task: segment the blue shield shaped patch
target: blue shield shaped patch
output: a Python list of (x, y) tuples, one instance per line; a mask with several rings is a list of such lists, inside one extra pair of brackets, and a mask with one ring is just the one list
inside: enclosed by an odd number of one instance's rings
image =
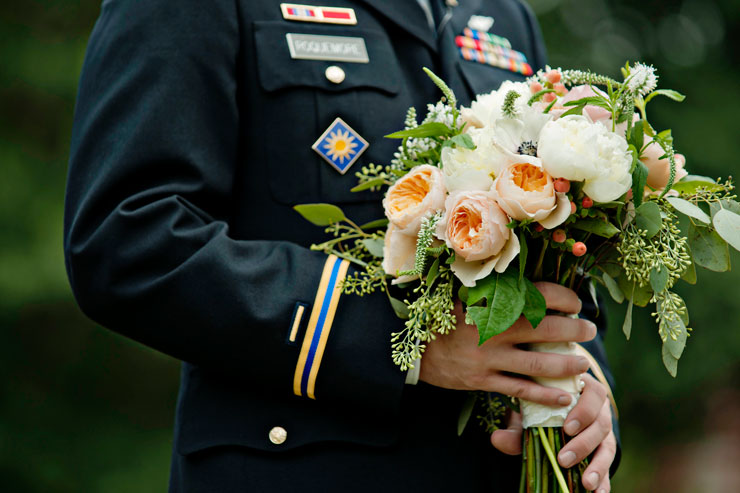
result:
[(337, 117), (317, 141), (313, 144), (312, 148), (333, 167), (341, 174), (345, 174), (347, 170), (351, 167), (364, 151), (369, 147), (369, 143), (364, 139), (345, 122), (341, 118)]

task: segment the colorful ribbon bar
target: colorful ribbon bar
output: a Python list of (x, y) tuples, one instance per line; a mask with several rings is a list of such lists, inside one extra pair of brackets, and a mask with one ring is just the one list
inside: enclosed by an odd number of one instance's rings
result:
[(506, 38), (489, 33), (472, 29), (467, 27), (462, 31), (465, 36), (476, 40), (485, 41), (501, 46), (505, 48), (511, 49), (510, 41)]
[(296, 21), (325, 23), (353, 25), (357, 24), (357, 21), (354, 9), (349, 8), (303, 5), (303, 4), (282, 3), (280, 6), (284, 19)]
[(475, 39), (465, 36), (457, 36), (455, 39), (457, 46), (472, 49), (489, 52), (506, 58), (510, 58), (522, 62), (527, 62), (526, 56), (521, 52), (488, 42)]
[(525, 76), (529, 76), (533, 74), (531, 66), (527, 63), (504, 57), (492, 53), (461, 47), (459, 49), (462, 58), (466, 60), (486, 64), (519, 73)]

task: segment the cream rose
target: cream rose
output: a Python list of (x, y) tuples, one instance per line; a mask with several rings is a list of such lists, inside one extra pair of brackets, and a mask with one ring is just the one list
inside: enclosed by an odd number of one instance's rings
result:
[(456, 259), (450, 268), (464, 285), (470, 287), (474, 286), (476, 281), (485, 277), (493, 271), (503, 272), (519, 252), (520, 247), (517, 237), (506, 225), (511, 221), (496, 202), (491, 192), (474, 191), (470, 192), (458, 192), (450, 195), (445, 202), (446, 214), (437, 225), (436, 235), (456, 252)]
[(444, 208), (446, 193), (442, 172), (436, 167), (429, 165), (422, 165), (412, 169), (403, 177), (390, 187), (383, 201), (386, 216), (402, 233), (415, 236), (418, 232), (423, 218), (436, 211)]
[[(390, 223), (386, 232), (384, 246), (382, 268), (388, 274), (398, 278), (398, 272), (411, 270), (414, 268), (415, 258), (418, 237), (401, 233), (397, 227), (392, 223)], [(411, 276), (402, 276), (392, 282), (407, 282), (416, 278)]]
[[(670, 161), (666, 158), (660, 159), (665, 153), (661, 146), (651, 140), (643, 153), (641, 160), (648, 169), (648, 173), (647, 184), (652, 188), (661, 190), (664, 189), (668, 182), (670, 174)], [(675, 182), (688, 175), (684, 168), (686, 161), (684, 155), (680, 154), (675, 154), (676, 169)]]
[(532, 220), (536, 221), (546, 228), (551, 229), (563, 223), (569, 217), (571, 210), (570, 202), (565, 194), (556, 192), (553, 185), (553, 178), (543, 169), (539, 159), (527, 156), (511, 155), (509, 164), (500, 174), (494, 183), (493, 188), (494, 195), (501, 208), (512, 218), (520, 221), (525, 220)]
[(608, 131), (602, 124), (590, 122), (585, 116), (571, 115), (548, 123), (543, 127), (538, 148), (538, 155), (541, 159), (545, 170), (553, 177), (567, 179), (573, 181), (584, 181), (584, 192), (596, 202), (605, 202), (615, 200), (628, 191), (632, 183), (630, 171), (632, 160), (627, 143), (623, 137)]

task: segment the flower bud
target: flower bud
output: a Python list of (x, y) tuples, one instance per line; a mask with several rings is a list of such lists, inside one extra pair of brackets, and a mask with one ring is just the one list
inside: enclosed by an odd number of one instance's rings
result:
[(533, 94), (534, 94), (544, 89), (541, 83), (537, 82), (532, 82), (530, 85), (530, 89), (532, 93)]
[(557, 229), (552, 233), (552, 237), (553, 241), (557, 243), (561, 243), (565, 242), (566, 238), (566, 234), (564, 230), (562, 229)]
[(587, 209), (592, 207), (594, 204), (593, 200), (589, 197), (588, 198), (587, 196), (582, 199), (582, 207)]
[(587, 251), (587, 249), (586, 245), (582, 242), (575, 242), (572, 248), (572, 252), (574, 256), (579, 257), (583, 256)]
[(556, 192), (563, 193), (568, 193), (570, 189), (570, 181), (564, 178), (557, 178), (554, 182), (554, 187), (556, 191)]
[(549, 83), (555, 84), (560, 82), (561, 80), (561, 73), (555, 70), (552, 70), (546, 74), (547, 79)]

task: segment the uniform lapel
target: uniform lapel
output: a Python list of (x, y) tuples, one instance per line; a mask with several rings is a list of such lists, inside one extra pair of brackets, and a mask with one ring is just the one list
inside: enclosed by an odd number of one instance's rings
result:
[(436, 52), (437, 50), (437, 42), (433, 32), (430, 29), (425, 15), (422, 9), (418, 4), (416, 0), (358, 0), (367, 5), (379, 14), (385, 17), (400, 28), (408, 32), (423, 42), (431, 49)]

